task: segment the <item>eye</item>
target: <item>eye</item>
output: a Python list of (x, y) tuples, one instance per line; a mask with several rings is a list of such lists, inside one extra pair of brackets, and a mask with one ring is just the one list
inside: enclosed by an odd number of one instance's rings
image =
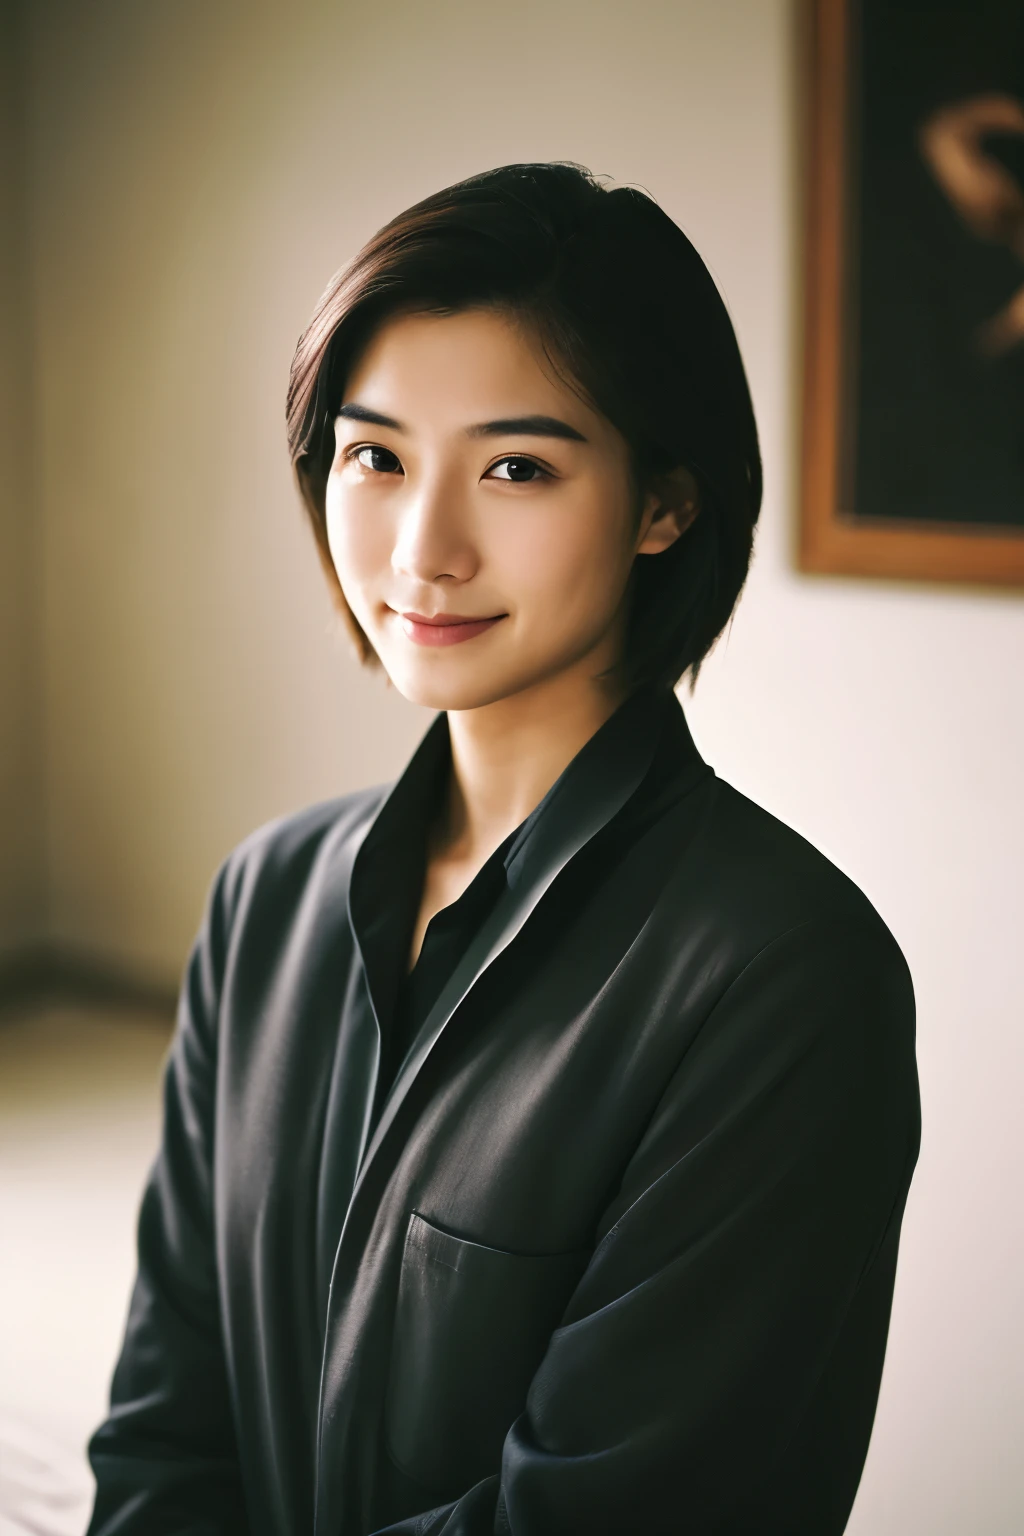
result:
[(391, 451), (378, 445), (361, 445), (349, 451), (349, 457), (359, 463), (364, 468), (380, 474), (394, 474), (402, 472), (402, 466), (396, 455)]
[(487, 477), (517, 483), (529, 483), (544, 478), (550, 478), (547, 472), (534, 459), (518, 456), (511, 456), (496, 462), (487, 472)]

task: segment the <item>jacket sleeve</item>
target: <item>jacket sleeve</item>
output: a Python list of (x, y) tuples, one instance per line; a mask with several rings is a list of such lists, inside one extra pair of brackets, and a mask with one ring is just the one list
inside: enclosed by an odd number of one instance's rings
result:
[(138, 1226), (138, 1266), (121, 1353), (113, 1376), (109, 1416), (89, 1441), (89, 1455), (98, 1488), (88, 1536), (226, 1536), (246, 1530), (219, 1314), (213, 1223), (212, 1184), (217, 1015), (227, 945), (229, 879), (226, 866), (217, 879), (183, 981), (177, 1025), (165, 1073), (163, 1139), (144, 1192)]
[(501, 1469), (454, 1503), (386, 1528), (390, 1536), (478, 1536), (493, 1532), (524, 1536), (622, 1536), (637, 1530), (692, 1536), (836, 1536), (844, 1529), (866, 1454), (887, 1334), (900, 1220), (920, 1137), (912, 987), (900, 951), (879, 921), (858, 917), (804, 923), (767, 945), (732, 983), (690, 1043), (600, 1225), (592, 1259), (531, 1385), (525, 1409), (506, 1436)]

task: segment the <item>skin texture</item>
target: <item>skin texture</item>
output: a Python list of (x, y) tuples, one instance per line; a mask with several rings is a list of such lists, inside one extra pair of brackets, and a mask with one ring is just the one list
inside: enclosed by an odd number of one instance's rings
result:
[[(409, 962), (413, 964), (431, 915), (458, 897), (491, 852), (528, 815), (588, 739), (622, 702), (625, 687), (612, 670), (621, 656), (629, 576), (634, 559), (660, 552), (680, 536), (696, 514), (696, 486), (683, 468), (648, 489), (638, 510), (626, 442), (616, 428), (557, 377), (527, 328), (494, 311), (477, 309), (446, 316), (406, 315), (393, 318), (375, 334), (352, 370), (335, 430), (336, 453), (327, 488), (327, 523), (331, 552), (344, 595), (394, 685), (409, 700), (448, 713), (453, 767), (446, 806), (430, 838), (426, 879)], [(494, 430), (488, 425), (541, 417), (560, 423), (574, 436), (556, 436), (550, 425)], [(402, 615), (425, 619), (492, 620), (488, 625), (446, 630)]]

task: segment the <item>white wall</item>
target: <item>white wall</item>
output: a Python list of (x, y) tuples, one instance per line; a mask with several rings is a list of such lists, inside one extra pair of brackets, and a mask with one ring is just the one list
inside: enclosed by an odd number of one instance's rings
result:
[(802, 577), (792, 570), (799, 287), (795, 171), (795, 87), (790, 6), (782, 0), (525, 0), (514, 8), (460, 0), (237, 6), (222, 0), (99, 0), (90, 7), (40, 0), (33, 6), (32, 165), (38, 492), (43, 515), (48, 866), (54, 936), (158, 977), (176, 974), (214, 864), (239, 836), (271, 814), (397, 771), (424, 719), (350, 665), (331, 636), (321, 578), (289, 484), (281, 410), (291, 347), (328, 275), (387, 217), (422, 194), (468, 173), (513, 159), (570, 158), (651, 190), (694, 239), (722, 285), (738, 326), (762, 430), (767, 492), (755, 568), (735, 625), (704, 674), (690, 712), (700, 744), (725, 776), (804, 831), (862, 883), (903, 943), (918, 985), (925, 1126), (922, 1158), (910, 1205), (878, 1425), (851, 1530), (860, 1536), (999, 1536), (1024, 1527), (1024, 1381), (1019, 1297), (1022, 1250), (1020, 874), (1024, 861), (1022, 692), (1024, 607), (1014, 595)]
[(41, 800), (38, 767), (37, 604), (37, 541), (31, 496), (33, 447), (29, 406), (31, 362), (29, 335), (22, 82), (19, 66), (21, 34), (19, 9), (8, 0), (0, 0), (0, 960), (12, 958), (38, 938), (42, 924)]

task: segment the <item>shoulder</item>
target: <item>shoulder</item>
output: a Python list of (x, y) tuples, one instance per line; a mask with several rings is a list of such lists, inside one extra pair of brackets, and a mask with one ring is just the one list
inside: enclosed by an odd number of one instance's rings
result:
[(747, 997), (758, 1012), (776, 995), (783, 1013), (808, 1007), (820, 1022), (852, 1017), (851, 1009), (910, 1040), (914, 1033), (914, 996), (909, 970), (897, 941), (866, 894), (824, 854), (800, 834), (723, 781), (711, 776), (699, 788), (687, 831), (678, 844), (673, 873), (660, 897), (661, 943), (677, 952), (680, 974), (700, 974), (705, 1008)]
[(686, 984), (678, 996), (683, 1009), (693, 999), (695, 1034), (687, 1051), (690, 1069), (701, 1054), (719, 1062), (725, 1075), (764, 1086), (796, 1071), (823, 1103), (834, 1106), (855, 1098), (892, 1118), (901, 1139), (916, 1137), (915, 999), (910, 971), (896, 939), (865, 893), (822, 852), (789, 826), (717, 778), (702, 786), (704, 804), (665, 895), (670, 934), (661, 932), (679, 952), (675, 969)]
[(382, 784), (325, 801), (275, 819), (255, 829), (234, 848), (221, 865), (214, 882), (212, 901), (221, 905), (228, 923), (255, 905), (292, 903), (303, 888), (320, 878), (327, 867), (336, 868), (357, 845), (390, 790), (391, 784)]
[[(822, 925), (854, 928), (875, 934), (880, 945), (895, 945), (895, 940), (866, 894), (825, 854), (794, 829), (717, 777), (707, 783), (696, 833), (689, 842), (684, 881), (698, 897), (708, 919), (725, 929), (745, 934), (754, 945), (766, 944), (794, 930)], [(674, 882), (675, 900), (687, 900), (681, 881)]]
[(187, 1063), (193, 1051), (209, 1060), (221, 1030), (222, 1003), (240, 986), (247, 1002), (243, 1012), (249, 1024), (260, 1012), (250, 1004), (269, 983), (294, 940), (301, 950), (318, 916), (335, 927), (335, 937), (344, 932), (348, 875), (354, 853), (391, 786), (383, 785), (323, 802), (264, 824), (245, 837), (223, 860), (213, 880), (183, 978), (176, 1050), (181, 1061)]

